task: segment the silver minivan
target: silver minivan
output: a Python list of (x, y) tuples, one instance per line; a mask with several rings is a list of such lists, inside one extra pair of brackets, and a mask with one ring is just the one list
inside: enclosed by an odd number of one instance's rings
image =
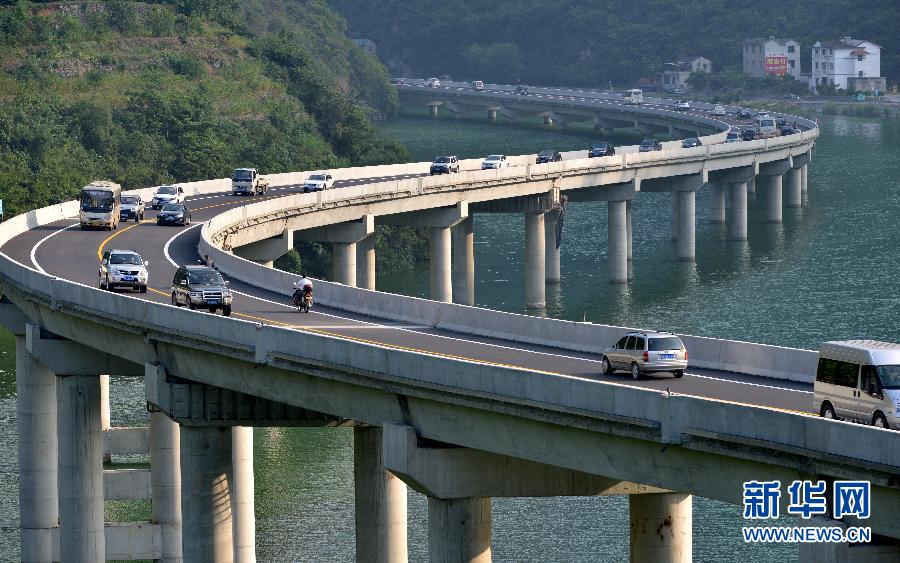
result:
[(668, 332), (646, 331), (627, 332), (620, 340), (604, 351), (601, 360), (603, 373), (608, 375), (619, 369), (628, 370), (634, 379), (638, 379), (645, 374), (659, 372), (670, 372), (677, 378), (682, 378), (688, 362), (688, 353), (683, 343), (678, 336)]
[(900, 344), (866, 340), (827, 341), (821, 345), (814, 389), (814, 410), (823, 417), (841, 419), (868, 424), (884, 428), (900, 428)]

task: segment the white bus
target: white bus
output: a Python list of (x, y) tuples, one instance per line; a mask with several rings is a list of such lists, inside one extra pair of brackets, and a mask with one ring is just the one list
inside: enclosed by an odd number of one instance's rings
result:
[(79, 216), (81, 229), (96, 228), (104, 228), (108, 230), (116, 229), (120, 219), (121, 205), (121, 189), (120, 185), (110, 181), (94, 181), (81, 189), (81, 202)]
[(630, 104), (635, 105), (643, 104), (643, 95), (642, 90), (638, 89), (630, 89), (625, 92), (623, 96), (626, 104)]

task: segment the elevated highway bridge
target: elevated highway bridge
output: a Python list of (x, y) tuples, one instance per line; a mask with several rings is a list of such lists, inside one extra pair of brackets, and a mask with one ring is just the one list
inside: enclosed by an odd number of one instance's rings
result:
[[(462, 173), (428, 178), (426, 163), (335, 170), (339, 189), (300, 194), (305, 172), (270, 175), (270, 196), (250, 201), (229, 196), (227, 179), (184, 184), (196, 224), (178, 230), (140, 222), (109, 233), (75, 229), (78, 202), (65, 202), (0, 223), (0, 280), (3, 286), (2, 322), (17, 336), (17, 379), (23, 560), (48, 560), (65, 553), (77, 561), (122, 554), (120, 531), (103, 523), (103, 375), (144, 375), (149, 408), (153, 521), (142, 528), (143, 556), (170, 561), (254, 561), (252, 426), (353, 426), (357, 558), (362, 561), (406, 561), (406, 483), (429, 497), (429, 553), (433, 561), (490, 560), (490, 497), (630, 494), (633, 561), (689, 561), (691, 557), (691, 494), (740, 504), (742, 483), (749, 480), (864, 479), (873, 482), (873, 514), (867, 521), (822, 522), (818, 525), (865, 525), (884, 538), (898, 538), (900, 433), (818, 418), (810, 411), (815, 352), (684, 335), (693, 366), (682, 380), (629, 378), (601, 373), (598, 354), (626, 329), (497, 312), (474, 307), (472, 214), (483, 212), (522, 213), (526, 224), (526, 272), (543, 274), (526, 281), (525, 305), (542, 308), (545, 282), (558, 278), (558, 246), (550, 243), (562, 204), (608, 200), (609, 281), (627, 284), (631, 242), (629, 201), (645, 191), (671, 191), (678, 259), (694, 260), (695, 193), (703, 188), (731, 198), (731, 237), (746, 238), (746, 192), (757, 184), (766, 191), (768, 220), (779, 221), (783, 205), (802, 204), (805, 172), (819, 130), (807, 120), (802, 135), (724, 145), (728, 124), (709, 117), (682, 115), (677, 127), (704, 128), (704, 147), (637, 153), (632, 146), (611, 157), (589, 159), (572, 152), (561, 162), (535, 166), (530, 155), (515, 157), (509, 169), (480, 171), (477, 161), (464, 161)], [(431, 301), (376, 292), (373, 234), (376, 224), (422, 225), (431, 228)], [(231, 319), (173, 307), (169, 285), (175, 268), (208, 253), (230, 281), (235, 297)], [(298, 239), (325, 241), (335, 246), (334, 280), (316, 282), (316, 311), (303, 316), (288, 305), (293, 276), (270, 267)], [(151, 291), (143, 296), (97, 290), (96, 261), (103, 248), (137, 249), (151, 264)], [(621, 107), (619, 117), (664, 122), (667, 110)], [(848, 546), (831, 546), (829, 556), (844, 554)], [(556, 113), (574, 112), (563, 99)], [(665, 522), (666, 535), (652, 532)]]

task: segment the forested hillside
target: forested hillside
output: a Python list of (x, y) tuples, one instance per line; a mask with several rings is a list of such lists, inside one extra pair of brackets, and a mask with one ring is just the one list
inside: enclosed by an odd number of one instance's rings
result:
[(328, 0), (350, 22), (352, 35), (375, 41), (379, 54), (397, 74), (425, 75), (451, 74), (456, 78), (511, 82), (517, 79), (527, 83), (598, 86), (610, 83), (626, 85), (643, 76), (656, 76), (667, 63), (689, 55), (703, 55), (711, 59), (716, 69), (741, 68), (740, 42), (745, 38), (770, 35), (793, 37), (802, 43), (804, 72), (809, 72), (811, 43), (846, 36), (874, 41), (882, 46), (882, 74), (894, 82), (900, 78), (900, 3), (896, 0), (797, 0), (789, 3), (779, 0), (609, 0), (602, 2), (575, 0), (498, 0), (488, 3), (478, 0), (383, 0), (377, 3), (354, 0)]
[(404, 161), (406, 149), (376, 132), (370, 121), (396, 110), (396, 94), (389, 84), (386, 70), (375, 58), (360, 51), (345, 35), (345, 22), (321, 0), (175, 0), (151, 2), (35, 2), (0, 0), (0, 193), (7, 215), (74, 197), (80, 187), (95, 177), (113, 179), (127, 188), (226, 176), (234, 166), (256, 166), (266, 173), (345, 165)]

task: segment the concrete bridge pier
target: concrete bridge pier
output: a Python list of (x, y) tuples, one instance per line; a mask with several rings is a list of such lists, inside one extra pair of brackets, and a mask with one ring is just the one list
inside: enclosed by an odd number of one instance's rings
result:
[(748, 182), (735, 182), (731, 184), (731, 214), (730, 237), (733, 240), (743, 241), (747, 240), (747, 202)]
[(628, 249), (627, 200), (615, 201), (611, 199), (608, 203), (608, 264), (609, 272), (608, 277), (610, 283), (628, 283)]
[[(333, 256), (332, 280), (354, 288), (357, 284), (357, 244), (374, 235), (374, 216), (365, 214), (360, 220), (346, 222), (295, 232), (293, 236), (298, 240), (328, 242), (332, 244)], [(374, 249), (372, 259), (374, 269)]]
[(232, 428), (205, 426), (182, 426), (180, 438), (180, 461), (182, 476), (183, 555), (186, 563), (201, 563), (211, 561), (233, 563), (234, 557), (231, 485), (233, 481), (232, 460)]
[(785, 207), (792, 208), (798, 208), (802, 207), (802, 170), (799, 168), (791, 168), (787, 174), (787, 192), (785, 204)]
[(255, 502), (253, 456), (253, 427), (236, 426), (231, 428), (232, 434), (232, 456), (233, 478), (231, 485), (231, 493), (233, 517), (233, 527), (234, 559), (235, 563), (255, 563), (256, 559), (255, 544), (256, 540), (255, 531)]
[[(161, 412), (151, 412), (150, 417), (151, 499), (151, 521), (160, 526), (160, 537), (161, 563), (176, 563), (182, 561), (182, 523), (181, 500), (180, 426)], [(154, 365), (150, 369), (157, 369)]]
[(757, 176), (756, 175), (748, 182), (747, 186), (747, 190), (748, 196), (755, 197), (756, 193)]
[(448, 303), (453, 302), (452, 253), (452, 236), (451, 229), (470, 216), (468, 202), (462, 201), (451, 207), (438, 208), (419, 211), (406, 212), (392, 215), (379, 216), (379, 222), (385, 224), (407, 226), (421, 226), (430, 228), (430, 248), (431, 256), (430, 265), (431, 299)]
[(26, 339), (24, 334), (16, 334), (16, 403), (18, 447), (20, 532), (21, 560), (28, 562), (53, 561), (53, 532), (59, 521), (58, 478), (57, 397), (56, 375), (26, 349)]
[(724, 224), (726, 217), (725, 192), (725, 187), (720, 184), (712, 183), (710, 187), (709, 209), (710, 223), (715, 224)]
[(106, 548), (104, 518), (104, 495), (102, 466), (103, 442), (101, 428), (100, 381), (98, 376), (74, 375), (58, 375), (58, 391), (59, 500), (60, 552), (68, 559), (79, 561), (103, 561), (106, 557)]
[(671, 212), (670, 235), (670, 239), (674, 241), (678, 240), (679, 201), (677, 192), (672, 191), (671, 194)]
[(475, 295), (474, 272), (475, 267), (474, 246), (474, 219), (470, 215), (452, 228), (452, 293), (453, 303), (475, 306)]
[(692, 559), (692, 496), (684, 493), (659, 493), (655, 494), (629, 494), (630, 518), (630, 559), (632, 563), (690, 563)]
[(783, 200), (782, 185), (782, 176), (778, 175), (769, 177), (769, 181), (766, 190), (766, 218), (769, 223), (781, 223), (783, 219), (782, 200)]
[(357, 244), (357, 264), (358, 268), (357, 275), (357, 279), (359, 286), (365, 289), (376, 290), (376, 263), (375, 234), (370, 234)]
[(676, 191), (679, 206), (678, 219), (678, 231), (677, 254), (679, 260), (684, 261), (695, 261), (696, 214), (695, 210), (696, 204), (696, 191)]
[(497, 114), (498, 110), (493, 108), (487, 110), (488, 118), (491, 121), (496, 121), (497, 119)]
[(333, 258), (333, 265), (332, 275), (333, 281), (352, 287), (356, 287), (356, 273), (357, 265), (356, 261), (357, 247), (355, 242), (332, 242)]
[(544, 214), (545, 236), (545, 283), (559, 283), (561, 279), (560, 248), (557, 238), (557, 232), (559, 223), (560, 213), (560, 209), (553, 209)]
[(543, 115), (543, 121), (544, 125), (548, 126), (548, 127), (553, 125), (553, 120), (550, 114), (548, 113)]
[(441, 103), (432, 103), (427, 107), (429, 107), (430, 115), (433, 119), (438, 117), (438, 107)]
[(801, 166), (801, 186), (802, 202), (805, 206), (808, 202), (808, 164)]
[(430, 563), (488, 563), (492, 560), (491, 543), (491, 498), (440, 499), (428, 497), (428, 539)]
[(545, 212), (527, 212), (524, 214), (525, 220), (525, 295), (526, 307), (532, 309), (542, 309), (546, 306), (545, 293), (546, 263), (545, 258), (546, 249), (545, 230)]
[(632, 200), (626, 200), (626, 229), (627, 251), (627, 261), (633, 261), (633, 253), (632, 244), (633, 240), (632, 233)]
[(383, 563), (404, 562), (408, 560), (407, 539), (407, 487), (405, 483), (384, 468), (383, 430), (379, 427), (358, 427), (354, 428), (354, 479), (355, 501), (356, 561), (363, 563)]

